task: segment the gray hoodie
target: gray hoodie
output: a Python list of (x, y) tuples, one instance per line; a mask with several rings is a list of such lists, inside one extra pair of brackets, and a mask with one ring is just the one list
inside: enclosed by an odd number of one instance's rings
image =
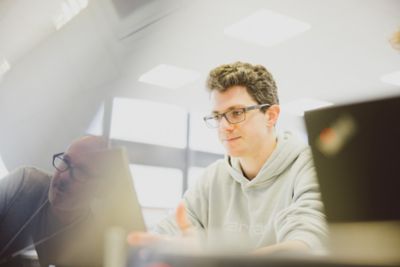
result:
[[(186, 192), (184, 196), (188, 217), (195, 227), (202, 231), (209, 238), (216, 238), (230, 242), (238, 242), (246, 248), (253, 249), (290, 240), (298, 240), (304, 242), (316, 251), (323, 248), (327, 238), (327, 230), (326, 223), (312, 159), (309, 148), (287, 131), (278, 136), (277, 146), (254, 179), (249, 180), (243, 175), (238, 159), (227, 156), (223, 159), (217, 161), (208, 167), (195, 186)], [(174, 217), (170, 216), (161, 222), (155, 229), (156, 233), (175, 235), (179, 234)]]

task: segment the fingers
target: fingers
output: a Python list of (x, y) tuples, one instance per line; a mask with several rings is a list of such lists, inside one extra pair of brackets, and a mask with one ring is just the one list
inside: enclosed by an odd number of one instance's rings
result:
[(178, 205), (176, 212), (176, 218), (177, 224), (183, 235), (185, 235), (189, 234), (190, 230), (192, 227), (192, 226), (189, 220), (188, 220), (184, 202), (182, 200)]
[[(136, 246), (146, 246), (154, 244), (157, 242), (168, 241), (169, 239), (168, 237), (161, 235), (157, 235), (144, 232), (131, 232), (127, 237), (127, 241), (129, 245)], [(194, 235), (193, 232), (193, 227), (188, 219), (184, 203), (183, 201), (179, 203), (176, 212), (176, 218), (177, 224), (182, 233), (183, 236), (190, 236)]]
[(145, 246), (153, 244), (157, 242), (161, 241), (162, 237), (157, 235), (152, 234), (143, 232), (133, 232), (128, 235), (127, 240), (128, 244), (132, 245), (133, 246)]

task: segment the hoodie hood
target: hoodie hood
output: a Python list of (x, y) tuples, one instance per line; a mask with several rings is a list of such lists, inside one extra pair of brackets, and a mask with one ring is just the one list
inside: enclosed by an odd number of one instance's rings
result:
[(286, 131), (278, 134), (277, 143), (276, 147), (262, 167), (261, 169), (255, 178), (249, 181), (244, 175), (241, 169), (239, 158), (231, 157), (227, 155), (225, 157), (225, 163), (227, 166), (229, 172), (234, 179), (241, 184), (246, 187), (263, 184), (267, 182), (271, 182), (274, 178), (280, 175), (303, 151), (307, 149), (307, 145), (302, 142), (291, 133)]

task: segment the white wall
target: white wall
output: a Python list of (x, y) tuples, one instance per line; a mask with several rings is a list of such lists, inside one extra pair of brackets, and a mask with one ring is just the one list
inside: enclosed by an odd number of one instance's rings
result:
[(34, 165), (48, 169), (50, 165), (51, 154), (64, 150), (70, 140), (84, 133), (102, 102), (109, 95), (113, 88), (113, 82), (118, 75), (118, 64), (116, 60), (108, 46), (110, 42), (107, 38), (106, 28), (100, 26), (97, 21), (95, 7), (89, 6), (85, 11), (60, 30), (44, 40), (16, 63), (12, 67), (0, 84), (0, 119), (1, 123), (0, 140), (0, 150), (7, 168), (12, 169), (20, 165)]

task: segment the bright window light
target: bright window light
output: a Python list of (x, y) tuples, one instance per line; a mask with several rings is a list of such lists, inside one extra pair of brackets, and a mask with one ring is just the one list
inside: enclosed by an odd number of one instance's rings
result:
[(192, 70), (180, 68), (179, 67), (163, 64), (161, 64), (156, 67), (140, 76), (139, 81), (145, 83), (156, 85), (161, 87), (165, 87), (171, 89), (177, 89), (197, 80), (200, 76), (200, 73)]
[(142, 207), (142, 211), (144, 219), (147, 229), (151, 229), (155, 227), (159, 222), (172, 213), (174, 209), (168, 208), (154, 208)]
[(400, 71), (396, 71), (385, 75), (381, 77), (381, 80), (382, 82), (394, 85), (400, 86)]
[(99, 136), (103, 134), (103, 126), (104, 108), (104, 104), (102, 104), (99, 108), (93, 119), (90, 124), (86, 132), (91, 135), (95, 135)]
[(278, 132), (285, 131), (289, 131), (300, 139), (305, 143), (309, 142), (307, 140), (307, 133), (305, 124), (303, 116), (301, 116), (295, 115), (284, 111), (280, 113), (279, 119), (277, 123), (276, 128)]
[(7, 71), (9, 71), (11, 67), (8, 61), (4, 59), (0, 62), (0, 77), (4, 75)]
[(281, 105), (282, 111), (296, 116), (303, 116), (305, 111), (316, 109), (333, 105), (334, 104), (326, 101), (309, 98), (301, 98), (291, 102)]
[(180, 148), (186, 148), (187, 120), (187, 112), (183, 109), (176, 106), (137, 99), (119, 98), (115, 98), (113, 102), (113, 107), (110, 137), (113, 139), (117, 139), (136, 142), (152, 144)]
[(197, 167), (190, 167), (188, 173), (188, 188), (191, 188), (197, 181), (203, 174), (205, 170), (205, 168)]
[(206, 112), (202, 113), (198, 112), (192, 112), (190, 116), (190, 138), (189, 145), (192, 150), (195, 150), (220, 154), (224, 154), (224, 150), (222, 144), (218, 141), (217, 129), (212, 129), (207, 127), (204, 122), (203, 117), (208, 114)]
[(88, 0), (66, 0), (61, 3), (61, 12), (53, 18), (53, 21), (56, 28), (58, 30), (64, 26), (67, 23), (74, 17), (79, 14), (82, 10), (86, 8), (88, 4)]
[(3, 160), (2, 159), (0, 154), (0, 179), (7, 175), (8, 173), (8, 171), (5, 165), (4, 164)]
[(177, 206), (182, 196), (182, 183), (183, 179), (181, 170), (177, 169), (142, 165), (130, 165), (132, 176), (134, 181), (135, 189), (137, 193), (140, 204), (144, 207), (165, 208), (173, 209)]
[(312, 27), (309, 24), (269, 10), (262, 9), (232, 25), (224, 29), (224, 33), (229, 36), (237, 39), (263, 46), (270, 46), (275, 45), (289, 39), (306, 31)]

